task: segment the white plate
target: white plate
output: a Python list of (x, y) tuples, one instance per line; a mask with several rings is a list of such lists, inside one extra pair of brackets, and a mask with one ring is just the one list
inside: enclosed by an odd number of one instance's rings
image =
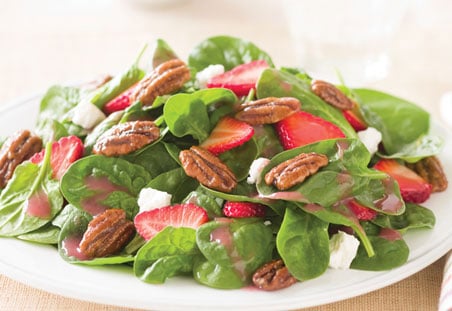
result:
[[(248, 309), (259, 310), (292, 309), (320, 305), (356, 296), (390, 285), (415, 273), (437, 260), (452, 248), (451, 204), (452, 186), (447, 191), (433, 195), (426, 205), (434, 211), (437, 221), (434, 230), (421, 230), (409, 232), (405, 237), (411, 251), (408, 262), (400, 268), (384, 272), (371, 272), (352, 270), (329, 270), (319, 278), (297, 284), (284, 290), (273, 292), (263, 292), (250, 287), (238, 290), (218, 290), (199, 285), (190, 278), (174, 278), (161, 285), (150, 285), (142, 282), (133, 276), (131, 269), (126, 267), (88, 267), (69, 264), (62, 260), (55, 249), (49, 246), (42, 246), (13, 239), (0, 238), (0, 272), (18, 281), (47, 291), (65, 296), (88, 301), (119, 306), (149, 309), (169, 309), (244, 310)], [(39, 95), (19, 100), (0, 111), (0, 135), (7, 135), (18, 129), (33, 127), (38, 109)], [(433, 131), (441, 134), (445, 141), (445, 149), (440, 157), (448, 177), (452, 176), (452, 134), (436, 122)]]

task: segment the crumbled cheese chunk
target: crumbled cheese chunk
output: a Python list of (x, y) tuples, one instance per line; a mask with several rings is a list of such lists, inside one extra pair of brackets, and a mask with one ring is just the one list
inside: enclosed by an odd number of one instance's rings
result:
[(105, 114), (98, 108), (88, 100), (82, 100), (73, 110), (72, 122), (86, 129), (91, 129), (102, 121), (106, 118)]
[(196, 79), (198, 83), (200, 88), (205, 88), (208, 81), (213, 77), (224, 73), (224, 66), (220, 64), (212, 64), (214, 65), (210, 65), (201, 71), (196, 74)]
[(251, 165), (249, 171), (249, 176), (247, 179), (247, 183), (250, 184), (258, 183), (260, 180), (260, 175), (262, 171), (265, 167), (270, 161), (269, 159), (261, 157), (254, 160)]
[(331, 237), (329, 244), (330, 254), (330, 258), (329, 267), (336, 269), (348, 269), (350, 266), (357, 253), (358, 247), (360, 243), (354, 236), (346, 233), (342, 231), (340, 231)]
[(141, 212), (158, 208), (170, 205), (171, 201), (172, 195), (166, 192), (157, 190), (152, 188), (144, 188), (139, 192), (138, 203)]
[(358, 132), (358, 136), (360, 140), (361, 140), (368, 150), (372, 155), (377, 152), (379, 143), (381, 142), (382, 138), (382, 134), (376, 129), (372, 127), (368, 127), (367, 129), (362, 131)]

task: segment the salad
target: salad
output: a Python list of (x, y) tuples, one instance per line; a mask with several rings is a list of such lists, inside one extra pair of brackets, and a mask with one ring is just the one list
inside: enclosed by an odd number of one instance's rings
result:
[(192, 276), (198, 283), (215, 288), (232, 289), (253, 285), (263, 290), (276, 290), (320, 276), (328, 269), (388, 270), (403, 265), (408, 259), (409, 249), (402, 236), (408, 231), (434, 228), (435, 214), (423, 205), (433, 193), (447, 189), (447, 180), (437, 156), (442, 148), (442, 139), (429, 133), (430, 117), (427, 112), (410, 102), (383, 92), (367, 89), (354, 89), (317, 80), (301, 69), (275, 66), (269, 55), (252, 43), (235, 37), (219, 36), (206, 39), (194, 48), (184, 63), (164, 40), (157, 41), (148, 66), (142, 66), (144, 53), (124, 72), (104, 80), (98, 85), (52, 86), (42, 98), (34, 132), (24, 129), (6, 138), (0, 151), (0, 236), (55, 246), (64, 261), (81, 265), (128, 265), (135, 276), (144, 282), (158, 284), (176, 276)]

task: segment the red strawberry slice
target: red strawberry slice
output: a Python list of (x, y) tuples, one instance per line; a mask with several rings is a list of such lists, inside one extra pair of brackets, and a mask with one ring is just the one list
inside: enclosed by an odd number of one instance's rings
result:
[(374, 165), (374, 169), (385, 172), (397, 181), (400, 189), (401, 195), (405, 202), (416, 203), (422, 203), (426, 201), (429, 197), (433, 187), (420, 176), (412, 170), (393, 159), (381, 159)]
[(365, 206), (357, 202), (356, 200), (352, 199), (347, 203), (347, 207), (353, 212), (358, 219), (359, 220), (371, 220), (373, 219), (377, 216), (378, 212)]
[[(55, 179), (59, 180), (64, 174), (67, 170), (71, 164), (83, 156), (84, 148), (83, 142), (76, 136), (69, 136), (60, 138), (57, 142), (52, 143), (52, 150), (50, 162), (53, 171), (52, 176)], [(38, 164), (42, 162), (44, 158), (45, 149), (34, 155), (30, 160), (33, 163)]]
[(207, 83), (207, 88), (215, 88), (220, 87), (229, 89), (234, 92), (238, 96), (244, 96), (248, 95), (249, 91), (255, 88), (258, 79), (263, 70), (269, 67), (268, 63), (264, 60), (257, 60), (249, 63), (243, 64), (236, 67), (231, 70), (219, 75), (212, 77)]
[(189, 203), (185, 204), (179, 204), (171, 206), (167, 206), (142, 212), (136, 215), (134, 222), (137, 231), (144, 239), (149, 240), (159, 232), (168, 226), (177, 227), (186, 227), (195, 229), (208, 221), (208, 216), (206, 211), (202, 208), (194, 204)]
[(227, 201), (223, 207), (223, 214), (227, 217), (237, 218), (258, 217), (265, 217), (266, 206), (261, 204), (250, 202), (239, 202)]
[(357, 132), (360, 131), (364, 130), (367, 128), (367, 124), (352, 110), (344, 110), (342, 111), (343, 115), (348, 122)]
[(131, 96), (134, 91), (135, 87), (135, 85), (134, 85), (104, 105), (103, 109), (102, 109), (104, 113), (108, 115), (114, 112), (123, 110), (130, 106), (132, 104), (131, 101)]
[(246, 122), (240, 121), (231, 117), (226, 116), (219, 120), (215, 127), (211, 132), (209, 136), (206, 140), (202, 142), (200, 146), (207, 150), (216, 155), (239, 146), (251, 139), (254, 134), (254, 128)]
[(322, 140), (346, 137), (338, 126), (312, 114), (302, 111), (298, 111), (275, 124), (276, 130), (284, 149), (290, 149), (302, 146)]

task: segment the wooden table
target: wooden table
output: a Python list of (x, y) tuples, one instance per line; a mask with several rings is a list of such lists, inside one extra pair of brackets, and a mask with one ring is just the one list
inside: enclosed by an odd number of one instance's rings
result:
[[(294, 64), (295, 58), (279, 0), (251, 1), (208, 1), (194, 0), (178, 1), (177, 5), (146, 8), (135, 3), (139, 0), (129, 1), (84, 0), (74, 1), (43, 0), (39, 1), (26, 0), (10, 1), (3, 0), (0, 15), (0, 103), (5, 104), (10, 100), (44, 90), (50, 85), (64, 82), (83, 81), (104, 73), (114, 73), (129, 65), (145, 42), (151, 42), (159, 37), (165, 39), (183, 59), (196, 43), (211, 35), (227, 34), (249, 39), (268, 52), (278, 66)], [(452, 50), (452, 27), (443, 27), (439, 30), (430, 25), (418, 25), (412, 10), (407, 17), (391, 49), (393, 67), (388, 78), (368, 86), (394, 93), (417, 103), (439, 118), (438, 102), (443, 93), (452, 90), (452, 64), (450, 57)], [(436, 310), (442, 277), (444, 257), (423, 270), (400, 282), (365, 295), (310, 310), (381, 310), (384, 305), (384, 310)], [(4, 276), (0, 276), (0, 310), (124, 310), (121, 308), (80, 301), (48, 293), (19, 283)]]

